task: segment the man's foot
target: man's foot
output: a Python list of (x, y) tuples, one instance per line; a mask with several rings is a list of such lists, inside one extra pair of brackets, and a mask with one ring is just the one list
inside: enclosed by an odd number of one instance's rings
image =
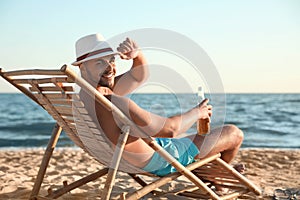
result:
[(215, 184), (214, 185), (215, 189), (215, 193), (220, 196), (222, 196), (228, 193), (230, 189), (221, 185)]
[(246, 168), (244, 164), (239, 163), (234, 165), (233, 164), (233, 168), (241, 174), (243, 174), (245, 172)]

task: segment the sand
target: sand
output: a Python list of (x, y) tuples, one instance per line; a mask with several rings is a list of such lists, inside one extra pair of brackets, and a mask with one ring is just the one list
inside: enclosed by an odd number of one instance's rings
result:
[[(283, 189), (290, 188), (296, 188), (300, 191), (300, 150), (257, 149), (242, 149), (238, 155), (234, 162), (244, 163), (247, 168), (245, 175), (263, 190), (263, 195), (257, 198), (249, 196), (241, 197), (244, 199), (271, 199), (275, 189), (279, 188)], [(24, 149), (20, 150), (0, 150), (0, 199), (28, 199), (43, 155), (43, 149)], [(103, 167), (99, 163), (95, 161), (80, 149), (64, 148), (62, 149), (56, 149), (50, 163), (41, 189), (40, 194), (47, 194), (48, 187), (55, 188), (61, 187), (64, 180), (70, 182), (76, 180), (87, 174), (97, 171)], [(72, 191), (58, 199), (100, 199), (100, 192), (103, 187), (104, 178), (100, 178), (95, 181)], [(118, 173), (115, 186), (112, 194), (112, 198), (118, 199), (118, 194), (125, 189), (125, 191), (129, 192), (140, 186), (124, 173)], [(163, 187), (162, 190), (168, 190), (171, 188), (184, 187), (189, 184), (183, 180), (175, 184), (169, 184)], [(162, 197), (159, 199), (166, 199), (169, 197)], [(146, 199), (151, 198), (149, 194)], [(149, 180), (153, 178), (146, 178)]]

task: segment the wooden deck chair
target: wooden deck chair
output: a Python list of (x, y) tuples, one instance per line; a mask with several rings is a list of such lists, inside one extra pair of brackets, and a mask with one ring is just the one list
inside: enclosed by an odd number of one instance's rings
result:
[[(54, 128), (43, 158), (40, 168), (31, 193), (30, 199), (42, 199), (46, 197), (39, 196), (39, 192), (48, 164), (61, 132), (62, 128), (74, 143), (101, 163), (107, 167), (70, 184), (66, 184), (60, 189), (49, 193), (46, 198), (56, 198), (76, 188), (107, 174), (106, 182), (104, 188), (101, 192), (101, 199), (109, 199), (110, 197), (117, 171), (126, 172), (142, 186), (136, 191), (129, 194), (125, 192), (119, 195), (121, 199), (138, 199), (160, 187), (174, 180), (183, 175), (188, 180), (194, 183), (194, 188), (186, 189), (182, 191), (166, 191), (170, 195), (182, 195), (195, 198), (228, 199), (234, 198), (244, 193), (252, 192), (251, 195), (260, 195), (260, 190), (246, 178), (222, 160), (219, 154), (197, 161), (185, 167), (183, 166), (160, 146), (154, 139), (142, 132), (140, 133), (145, 142), (149, 145), (177, 169), (177, 172), (161, 177), (150, 183), (145, 182), (139, 175), (152, 175), (131, 165), (122, 158), (122, 152), (131, 128), (135, 126), (120, 110), (95, 89), (73, 71), (68, 66), (64, 65), (60, 70), (28, 70), (4, 72), (1, 68), (0, 71), (1, 76), (45, 109), (57, 122)], [(89, 115), (84, 105), (75, 89), (75, 83), (108, 109), (114, 111), (115, 115), (121, 120), (124, 125), (122, 129), (117, 146), (113, 152), (107, 140), (96, 127), (97, 127)], [(218, 195), (204, 181), (221, 185), (234, 189), (231, 193), (224, 195)]]

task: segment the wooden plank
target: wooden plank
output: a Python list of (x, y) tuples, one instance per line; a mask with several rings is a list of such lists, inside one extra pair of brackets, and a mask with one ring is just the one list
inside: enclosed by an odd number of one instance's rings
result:
[(76, 130), (76, 132), (80, 133), (81, 134), (86, 134), (84, 133), (88, 134), (92, 134), (87, 130), (90, 130), (86, 127), (84, 127), (72, 126), (72, 128)]
[[(75, 101), (72, 99), (67, 98), (67, 99), (58, 98), (52, 99), (53, 98), (48, 98), (48, 99), (53, 105), (57, 106), (61, 105), (64, 106), (69, 105), (71, 107), (78, 108), (76, 107), (83, 108), (84, 106), (85, 105), (81, 102)], [(42, 102), (44, 102), (44, 99), (43, 98), (39, 98), (39, 101), (43, 104), (46, 104)], [(35, 95), (38, 96), (38, 94)]]
[(202, 173), (210, 173), (208, 174), (214, 173), (216, 172), (225, 174), (229, 174), (226, 170), (219, 168), (220, 169), (212, 168), (203, 168), (195, 170), (196, 173), (199, 173), (197, 172)]
[(73, 122), (65, 119), (65, 121), (70, 128), (76, 128), (76, 124)]
[(241, 191), (234, 192), (227, 195), (222, 196), (222, 200), (233, 199), (237, 198), (238, 197), (243, 194), (247, 193), (249, 191), (245, 190), (239, 190)]
[(216, 177), (206, 177), (202, 179), (205, 179), (206, 181), (210, 181), (216, 184), (224, 185), (225, 184), (229, 184), (240, 183), (238, 180), (234, 179), (224, 179)]
[(62, 130), (62, 128), (56, 124), (53, 129), (52, 132), (52, 134), (46, 149), (44, 153), (43, 159), (40, 166), (38, 174), (33, 187), (30, 197), (30, 199), (33, 199), (39, 193), (41, 185), (43, 181), (46, 171), (47, 168), (54, 149), (57, 143), (57, 142)]
[(96, 128), (97, 130), (97, 125), (96, 127), (95, 123), (91, 122), (82, 123), (80, 120), (80, 122), (75, 120), (76, 125), (82, 127), (88, 126), (90, 128)]
[[(71, 102), (71, 103), (65, 104), (66, 103), (62, 104), (51, 104), (55, 107), (54, 108), (60, 109), (58, 108), (66, 108), (73, 109), (72, 105), (72, 101), (73, 100), (70, 100), (66, 101), (62, 101), (65, 102)], [(59, 99), (58, 101), (60, 101)]]
[(74, 91), (72, 86), (64, 86), (60, 88), (61, 87), (54, 87), (47, 86), (43, 87), (39, 87), (38, 89), (34, 87), (29, 87), (29, 90), (33, 92), (53, 92), (57, 91), (59, 92), (63, 91), (67, 92)]
[(204, 174), (209, 175), (209, 174), (216, 175), (214, 174), (222, 175), (226, 176), (231, 175), (232, 178), (233, 176), (225, 170), (223, 169), (212, 169), (214, 170), (210, 169), (202, 169), (200, 170), (194, 170), (194, 173), (199, 174), (206, 175)]
[[(54, 116), (59, 116), (60, 119), (64, 120), (66, 118), (70, 119), (73, 118), (73, 113), (71, 108), (67, 109), (68, 108), (63, 108), (63, 107), (59, 109), (59, 108), (56, 109), (55, 107), (55, 111), (54, 113), (53, 111), (50, 110), (49, 105), (45, 104), (42, 106), (47, 110), (50, 115)], [(58, 115), (55, 113), (56, 112), (60, 115)]]
[(53, 199), (57, 198), (66, 193), (87, 183), (95, 180), (107, 174), (108, 172), (108, 168), (106, 168), (101, 170), (100, 170), (97, 172), (89, 175), (70, 184), (63, 187), (63, 188), (56, 190), (58, 191), (53, 191), (53, 193), (52, 194), (47, 196), (48, 197), (52, 199)]
[(73, 118), (73, 114), (71, 113), (59, 113), (61, 118), (64, 119), (68, 119)]
[(79, 134), (78, 130), (75, 128), (70, 127), (73, 132), (77, 134)]
[(21, 70), (5, 72), (4, 75), (4, 76), (8, 77), (11, 76), (15, 76), (32, 75), (47, 75), (51, 76), (56, 75), (66, 75), (65, 73), (60, 70), (46, 70), (36, 69), (32, 69), (30, 70)]
[(179, 194), (181, 195), (179, 196), (183, 196), (197, 199), (208, 199), (208, 195), (207, 194), (203, 194), (190, 192), (184, 192)]
[(96, 135), (102, 135), (103, 133), (97, 128), (90, 128), (90, 131), (94, 133)]
[(107, 142), (107, 141), (104, 137), (97, 135), (97, 136), (91, 133), (88, 128), (80, 127), (75, 127), (77, 133), (81, 135), (79, 136), (93, 138), (93, 140), (97, 140), (105, 142)]
[[(146, 194), (155, 189), (160, 187), (165, 184), (181, 176), (182, 176), (182, 174), (178, 172), (176, 172), (171, 174), (170, 174), (163, 177), (153, 182), (142, 188), (141, 189), (127, 195), (126, 194), (126, 199), (129, 200), (134, 199), (138, 199), (142, 197)], [(210, 157), (199, 160), (187, 166), (186, 167), (187, 170), (193, 170), (214, 160), (217, 158), (219, 158), (221, 154), (215, 154), (217, 155), (210, 156)]]
[(72, 116), (73, 114), (73, 112), (72, 108), (56, 107), (57, 112), (62, 115), (67, 115)]
[(38, 104), (39, 104), (37, 99), (36, 98), (27, 88), (20, 85), (16, 84), (13, 82), (14, 78), (8, 77), (5, 75), (7, 72), (3, 72), (5, 71), (1, 68), (0, 69), (0, 74), (3, 78), (14, 86), (30, 98), (35, 102)]
[(78, 122), (85, 122), (86, 121), (93, 122), (93, 120), (89, 115), (85, 114), (81, 114), (79, 119), (79, 117), (77, 117), (78, 115), (77, 113), (74, 117), (74, 119)]
[(58, 116), (56, 113), (49, 110), (47, 110), (47, 106), (49, 105), (45, 104), (43, 105), (44, 107), (51, 116), (55, 119), (61, 119), (65, 121), (71, 121), (75, 123), (74, 120), (75, 120), (73, 115), (72, 111), (64, 111), (64, 112), (62, 111), (58, 112), (59, 114)]
[(76, 93), (69, 94), (55, 93), (51, 93), (47, 94), (44, 94), (44, 96), (48, 99), (73, 99), (77, 98), (78, 94)]
[(81, 101), (81, 99), (79, 95), (79, 94), (75, 96), (73, 96), (73, 99), (77, 101)]
[(89, 114), (87, 110), (84, 108), (77, 108), (77, 110), (78, 110), (80, 114)]
[(221, 159), (217, 158), (219, 159), (216, 159), (217, 163), (221, 166), (223, 167), (231, 173), (244, 184), (250, 189), (248, 190), (250, 190), (257, 195), (259, 195), (261, 194), (261, 190), (255, 185), (251, 182), (245, 177), (238, 172), (232, 167), (226, 163), (226, 162)]
[(57, 106), (61, 105), (65, 105), (66, 106), (67, 105), (72, 106), (73, 105), (73, 101), (69, 99), (62, 100), (60, 99), (50, 99), (52, 100), (48, 100), (54, 105)]
[(55, 82), (66, 83), (70, 83), (68, 78), (66, 77), (54, 77), (56, 78), (43, 78), (38, 79), (38, 78), (33, 79), (31, 78), (27, 78), (15, 79), (13, 82), (17, 84), (28, 84), (32, 81), (36, 82), (38, 84), (53, 83), (53, 81), (54, 79), (57, 81)]
[(75, 122), (73, 117), (71, 116), (62, 116), (63, 119), (67, 122), (73, 123), (75, 126)]
[(127, 141), (130, 131), (130, 130), (129, 126), (125, 127), (122, 135), (121, 133), (118, 139), (117, 147), (113, 155), (112, 159), (108, 173), (104, 189), (103, 190), (101, 197), (101, 199), (109, 200), (113, 186), (115, 183), (115, 179), (119, 166), (125, 145)]
[(220, 174), (208, 173), (201, 173), (197, 172), (197, 173), (194, 172), (197, 176), (202, 177), (216, 177), (227, 178), (231, 179), (235, 177), (233, 176), (228, 174), (224, 174), (218, 173)]
[[(113, 150), (108, 143), (96, 140), (95, 138), (85, 137), (84, 135), (80, 134), (80, 136), (79, 136), (82, 142), (85, 144), (86, 148), (87, 148), (94, 152), (98, 152), (100, 153), (99, 156), (102, 156), (106, 154), (112, 155), (112, 154), (114, 151)], [(110, 159), (106, 160), (106, 162), (109, 162), (111, 160), (111, 156)]]
[(248, 193), (250, 191), (245, 185), (241, 184), (229, 184), (231, 185), (227, 185), (223, 187), (229, 188), (229, 189), (238, 191), (239, 190), (244, 189), (248, 190)]
[(73, 101), (72, 101), (74, 106), (77, 108), (84, 108), (85, 107), (83, 102), (82, 101), (78, 101), (74, 99)]
[(75, 124), (74, 119), (68, 118), (63, 118), (66, 123), (70, 126), (73, 126), (71, 125), (75, 126)]
[(81, 118), (78, 117), (78, 115), (75, 115), (74, 118), (75, 123), (82, 123), (89, 122), (94, 123), (90, 116), (84, 116)]

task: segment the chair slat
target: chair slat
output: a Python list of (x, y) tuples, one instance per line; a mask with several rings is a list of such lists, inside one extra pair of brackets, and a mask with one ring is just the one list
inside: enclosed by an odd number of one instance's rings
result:
[(58, 75), (65, 75), (65, 73), (59, 70), (46, 70), (35, 69), (31, 70), (24, 70), (12, 71), (2, 73), (7, 77), (11, 76), (15, 76), (32, 75), (47, 75), (51, 76)]
[(87, 127), (87, 128), (82, 127), (78, 126), (76, 126), (76, 130), (77, 130), (79, 134), (80, 131), (80, 134), (84, 134), (86, 137), (88, 134), (92, 134), (88, 131), (91, 131), (94, 135), (93, 137), (97, 139), (97, 140), (106, 141), (105, 136), (104, 138), (103, 133), (102, 135), (100, 131), (99, 133), (99, 130), (92, 128)]
[[(44, 94), (45, 97), (50, 100), (51, 99), (75, 99), (78, 95), (79, 94), (73, 93), (69, 94), (55, 93), (47, 93), (49, 94)], [(33, 95), (37, 96), (40, 94), (35, 94)]]
[(77, 110), (78, 110), (80, 114), (87, 114), (85, 115), (89, 114), (87, 110), (84, 108), (77, 108)]
[(91, 122), (87, 122), (83, 123), (84, 122), (80, 121), (75, 120), (76, 125), (79, 126), (85, 127), (88, 126), (90, 128), (96, 128), (98, 127), (94, 124), (96, 123)]
[(73, 101), (71, 100), (66, 100), (56, 99), (53, 99), (49, 100), (49, 101), (56, 106), (60, 105), (71, 106), (73, 105)]
[(72, 116), (73, 115), (73, 111), (72, 108), (60, 107), (56, 107), (56, 109), (59, 114)]
[(83, 114), (80, 116), (80, 120), (77, 116), (79, 114), (75, 114), (77, 115), (73, 116), (75, 121), (79, 122), (78, 121), (84, 122), (85, 121), (93, 122), (93, 119), (87, 114)]
[(67, 77), (59, 77), (55, 78), (48, 78), (34, 79), (30, 79), (32, 78), (28, 79), (24, 78), (20, 79), (14, 79), (13, 82), (17, 84), (27, 84), (31, 82), (31, 81), (35, 81), (38, 84), (53, 83), (53, 80), (56, 80), (56, 82), (63, 83), (68, 83), (70, 82)]
[[(53, 104), (57, 106), (58, 105), (68, 105), (72, 107), (75, 106), (81, 108), (85, 107), (84, 106), (84, 104), (82, 102), (73, 100), (71, 97), (71, 99), (69, 98), (61, 98), (62, 95), (55, 95), (55, 96), (52, 97), (59, 97), (59, 98), (48, 98), (49, 101)], [(38, 97), (39, 101), (41, 102), (46, 102), (43, 99)], [(41, 94), (35, 94), (35, 96), (39, 96)], [(49, 96), (48, 94), (44, 94), (47, 96)], [(54, 94), (49, 95), (51, 96), (54, 95)], [(63, 96), (67, 96), (65, 95), (63, 95)], [(42, 103), (44, 104), (46, 103)]]
[(214, 176), (216, 177), (205, 177), (205, 180), (214, 182), (215, 183), (224, 185), (228, 184), (237, 183), (241, 183), (236, 179), (230, 179), (218, 178), (218, 175)]
[(64, 86), (60, 88), (61, 87), (49, 87), (45, 86), (47, 87), (39, 87), (38, 89), (34, 87), (29, 87), (30, 91), (35, 92), (52, 92), (57, 91), (59, 92), (64, 91), (73, 92), (73, 87), (69, 86)]
[(72, 105), (73, 105), (77, 108), (84, 108), (84, 104), (80, 101), (78, 101), (74, 100), (73, 102), (72, 100)]
[(69, 125), (75, 124), (74, 119), (64, 118), (65, 122)]

